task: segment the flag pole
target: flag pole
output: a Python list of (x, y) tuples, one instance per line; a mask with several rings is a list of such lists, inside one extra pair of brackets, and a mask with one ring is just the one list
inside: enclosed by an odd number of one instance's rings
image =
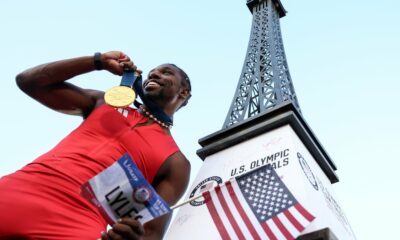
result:
[[(191, 203), (190, 202), (199, 198), (203, 196), (202, 193), (199, 194), (181, 203), (175, 205), (169, 208), (172, 210), (173, 210), (187, 204), (187, 203)], [(221, 183), (223, 184), (217, 184), (220, 186), (225, 185), (225, 183)], [(215, 189), (217, 187), (215, 186), (211, 189)], [(230, 180), (234, 178), (231, 178), (227, 181), (232, 181)]]
[(203, 196), (201, 195), (203, 194), (200, 194), (195, 196), (191, 198), (189, 198), (189, 199), (185, 201), (175, 205), (170, 208), (172, 210), (173, 210), (187, 204), (187, 203), (191, 203), (190, 202), (195, 200)]

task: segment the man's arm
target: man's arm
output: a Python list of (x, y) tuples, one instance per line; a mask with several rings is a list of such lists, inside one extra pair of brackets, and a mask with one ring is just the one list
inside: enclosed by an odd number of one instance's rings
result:
[[(48, 107), (57, 111), (75, 115), (88, 116), (93, 109), (102, 101), (104, 93), (102, 91), (83, 89), (65, 81), (79, 75), (95, 70), (94, 60), (93, 56), (85, 56), (76, 58), (58, 61), (40, 65), (29, 69), (17, 75), (16, 80), (17, 84), (21, 90), (31, 97)], [(115, 51), (102, 54), (100, 59), (105, 70), (117, 75), (122, 75), (124, 68), (137, 69), (127, 56), (121, 52)]]
[[(163, 164), (158, 172), (156, 177), (152, 184), (155, 188), (158, 194), (171, 206), (175, 204), (179, 200), (186, 190), (190, 176), (190, 163), (180, 151), (167, 158), (169, 159)], [(113, 225), (112, 229), (102, 235), (101, 239), (104, 240), (131, 239), (156, 240), (161, 240), (172, 217), (172, 213), (164, 215), (144, 224), (144, 227), (137, 221), (132, 218), (127, 218), (121, 219), (121, 221)]]

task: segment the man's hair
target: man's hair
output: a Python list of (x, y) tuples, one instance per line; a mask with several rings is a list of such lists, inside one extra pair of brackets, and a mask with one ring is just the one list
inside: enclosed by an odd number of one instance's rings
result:
[(188, 102), (192, 95), (191, 94), (191, 83), (189, 78), (185, 71), (176, 65), (171, 63), (167, 64), (172, 66), (178, 69), (182, 79), (182, 85), (188, 90), (189, 94), (188, 96), (179, 108), (186, 106)]

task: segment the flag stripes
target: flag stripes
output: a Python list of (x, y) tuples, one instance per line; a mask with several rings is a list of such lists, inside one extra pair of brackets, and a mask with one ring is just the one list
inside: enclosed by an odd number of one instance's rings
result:
[(232, 226), (234, 231), (238, 238), (239, 239), (245, 239), (242, 232), (239, 227), (235, 219), (235, 218), (229, 208), (226, 201), (225, 202), (225, 198), (222, 193), (221, 190), (220, 186), (217, 186), (215, 189), (216, 194), (221, 205), (229, 221)]
[(218, 231), (223, 239), (230, 239), (228, 233), (225, 228), (224, 224), (222, 224), (222, 221), (215, 207), (214, 203), (211, 199), (211, 195), (209, 191), (205, 192), (203, 192), (204, 202), (205, 200), (208, 209), (211, 215), (216, 227), (217, 227)]
[[(227, 181), (225, 185), (227, 188), (228, 196), (232, 197), (230, 199), (233, 203), (237, 210), (241, 219), (244, 221), (245, 225), (244, 225), (248, 231), (251, 235), (254, 240), (261, 240), (261, 239), (257, 232), (246, 213), (241, 204), (238, 198), (234, 192), (233, 186), (232, 185), (230, 181)], [(229, 202), (229, 197), (227, 197), (228, 200)]]

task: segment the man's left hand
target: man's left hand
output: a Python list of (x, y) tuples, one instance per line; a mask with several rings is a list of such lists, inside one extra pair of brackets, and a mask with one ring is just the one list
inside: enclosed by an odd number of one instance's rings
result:
[(132, 218), (125, 218), (118, 220), (118, 222), (113, 225), (111, 229), (107, 232), (103, 232), (101, 236), (101, 240), (137, 240), (142, 239), (142, 238), (144, 234), (144, 230), (142, 225), (139, 221), (135, 220)]

